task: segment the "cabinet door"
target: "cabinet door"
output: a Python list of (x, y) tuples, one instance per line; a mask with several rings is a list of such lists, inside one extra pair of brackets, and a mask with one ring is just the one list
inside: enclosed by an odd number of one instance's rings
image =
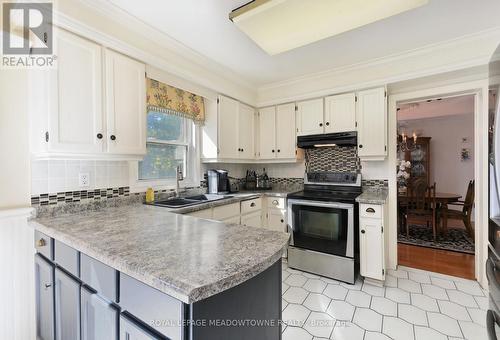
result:
[(380, 160), (384, 159), (386, 155), (387, 127), (387, 121), (386, 117), (387, 113), (386, 107), (385, 88), (371, 89), (373, 90), (362, 91), (358, 93), (357, 111), (358, 133), (358, 157), (368, 159)]
[(115, 154), (126, 154), (139, 155), (146, 154), (146, 109), (145, 66), (144, 64), (123, 55), (110, 50), (106, 50), (106, 96), (107, 138), (108, 152)]
[(35, 273), (36, 295), (36, 330), (37, 340), (54, 340), (54, 268), (52, 264), (45, 260), (39, 255), (35, 255)]
[(239, 103), (235, 100), (222, 96), (219, 97), (218, 112), (218, 138), (219, 158), (233, 158), (231, 159), (239, 158), (238, 130), (238, 111)]
[(165, 338), (156, 335), (152, 332), (143, 327), (129, 318), (122, 314), (120, 316), (120, 340), (160, 340)]
[(260, 156), (259, 154), (260, 159), (274, 159), (276, 156), (276, 109), (273, 105), (273, 107), (264, 108), (259, 110), (260, 144)]
[(241, 216), (241, 224), (245, 226), (258, 227), (263, 227), (262, 219), (262, 215), (260, 211), (259, 212)]
[(349, 93), (341, 95), (331, 96), (325, 98), (325, 132), (330, 133), (356, 131), (356, 97), (354, 93)]
[(254, 142), (254, 130), (255, 112), (253, 108), (249, 106), (243, 104), (239, 104), (238, 124), (239, 136), (239, 146), (240, 150), (239, 154), (239, 158), (244, 159), (255, 159)]
[(103, 140), (96, 137), (99, 133), (103, 134), (102, 87), (102, 48), (97, 44), (63, 30), (58, 30), (56, 36), (57, 56), (58, 54), (57, 69), (51, 71), (49, 79), (50, 97), (48, 105), (49, 120), (48, 125), (49, 133), (48, 148), (50, 152), (89, 153), (100, 153), (103, 149)]
[(267, 224), (268, 228), (272, 230), (284, 232), (286, 231), (286, 227), (285, 210), (277, 209), (270, 209), (268, 210), (267, 219), (268, 219)]
[(362, 276), (378, 280), (384, 280), (385, 276), (384, 253), (384, 245), (382, 227), (382, 219), (366, 218), (360, 218), (360, 272)]
[(324, 128), (323, 123), (324, 119), (323, 112), (323, 98), (319, 99), (311, 100), (297, 103), (297, 135), (307, 135), (320, 134), (324, 132)]
[(82, 340), (117, 340), (118, 334), (118, 312), (116, 308), (93, 292), (85, 288), (81, 288), (81, 316)]
[(295, 108), (295, 104), (291, 103), (290, 104), (278, 105), (276, 109), (276, 146), (277, 158), (286, 159), (295, 158), (296, 145)]
[(56, 340), (65, 340), (69, 339), (80, 340), (80, 283), (56, 267), (55, 274), (55, 304), (56, 326)]

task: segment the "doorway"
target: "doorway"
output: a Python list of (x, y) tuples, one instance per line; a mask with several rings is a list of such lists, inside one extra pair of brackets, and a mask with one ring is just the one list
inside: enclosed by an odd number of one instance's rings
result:
[[(487, 205), (488, 199), (488, 170), (487, 166), (488, 152), (488, 80), (477, 80), (436, 87), (430, 86), (424, 89), (403, 91), (391, 89), (392, 94), (389, 95), (389, 108), (388, 127), (389, 135), (387, 169), (389, 176), (389, 186), (388, 205), (389, 217), (388, 221), (389, 227), (387, 238), (387, 268), (396, 269), (398, 265), (398, 190), (395, 166), (397, 162), (397, 108), (403, 104), (441, 98), (446, 98), (467, 95), (474, 96), (474, 139), (473, 144), (475, 188), (475, 207), (473, 213), (475, 225), (474, 232), (474, 277), (484, 287), (488, 286), (484, 268), (487, 256), (488, 233), (487, 229), (488, 209)], [(421, 82), (418, 87), (422, 88)]]
[(474, 94), (440, 98), (432, 98), (400, 104), (397, 108), (397, 157), (398, 165), (396, 171), (398, 194), (397, 200), (398, 218), (398, 264), (406, 266), (470, 279), (474, 279), (474, 187), (475, 183), (474, 162)]

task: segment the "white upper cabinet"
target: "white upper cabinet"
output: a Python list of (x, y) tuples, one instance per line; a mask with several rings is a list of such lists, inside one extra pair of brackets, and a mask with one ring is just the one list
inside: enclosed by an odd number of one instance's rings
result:
[(260, 144), (260, 150), (259, 155), (261, 160), (271, 160), (296, 159), (295, 150), (296, 141), (295, 124), (295, 104), (290, 104), (286, 104), (264, 108), (259, 110)]
[(252, 159), (255, 157), (254, 146), (255, 141), (254, 136), (255, 111), (252, 107), (239, 103), (238, 120), (239, 144), (239, 158), (244, 159)]
[(110, 50), (105, 50), (106, 70), (106, 96), (107, 138), (108, 152), (115, 154), (146, 154), (146, 99), (145, 76), (145, 65), (123, 55)]
[(103, 148), (103, 141), (100, 137), (103, 133), (102, 88), (102, 48), (93, 42), (61, 30), (56, 35), (57, 56), (58, 54), (57, 68), (49, 71), (49, 83), (47, 112), (39, 112), (43, 115), (48, 115), (48, 129), (46, 139), (48, 152), (60, 152), (83, 153), (88, 154), (101, 152)]
[(295, 104), (291, 103), (290, 104), (278, 105), (276, 109), (276, 157), (280, 159), (291, 159), (296, 157), (296, 126)]
[(218, 145), (219, 151), (218, 158), (239, 158), (238, 131), (238, 102), (230, 98), (219, 96), (218, 113)]
[(323, 98), (319, 98), (321, 99), (317, 99), (299, 102), (297, 104), (297, 135), (307, 135), (320, 134), (324, 132), (324, 125)]
[(225, 159), (255, 159), (254, 144), (254, 128), (255, 112), (252, 107), (242, 104), (235, 100), (224, 96), (219, 96), (218, 113), (218, 147), (219, 151), (218, 158)]
[(259, 158), (262, 159), (274, 159), (276, 156), (276, 129), (277, 125), (276, 122), (276, 108), (275, 106), (264, 108), (259, 110), (259, 128), (260, 144), (259, 142), (260, 147)]
[(325, 119), (324, 125), (326, 133), (331, 133), (355, 131), (356, 129), (356, 95), (353, 93), (331, 96), (325, 98)]
[(141, 159), (146, 152), (146, 114), (145, 65), (118, 53), (106, 50), (98, 44), (61, 29), (57, 29), (56, 40), (57, 68), (47, 71), (35, 71), (30, 74), (30, 97), (31, 131), (32, 135), (31, 150), (34, 157), (49, 159), (53, 158), (100, 159)]
[(358, 99), (356, 112), (358, 125), (357, 129), (358, 133), (358, 155), (361, 160), (384, 160), (387, 154), (387, 105), (386, 101), (385, 88), (377, 88), (364, 91), (360, 91), (357, 95)]

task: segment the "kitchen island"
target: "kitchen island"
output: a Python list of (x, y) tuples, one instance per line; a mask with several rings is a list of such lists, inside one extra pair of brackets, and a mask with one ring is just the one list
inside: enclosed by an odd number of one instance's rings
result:
[[(288, 234), (268, 230), (218, 222), (177, 214), (164, 208), (139, 204), (131, 204), (75, 213), (38, 217), (30, 222), (37, 232), (38, 264), (53, 266), (55, 273), (55, 323), (66, 314), (58, 313), (58, 300), (66, 296), (58, 291), (58, 277), (69, 277), (73, 283), (73, 293), (81, 287), (82, 297), (80, 306), (74, 306), (80, 315), (83, 336), (89, 323), (82, 293), (102, 295), (119, 319), (116, 323), (120, 337), (133, 340), (136, 326), (150, 336), (144, 339), (159, 339), (163, 336), (174, 339), (281, 339), (281, 256), (288, 243)], [(111, 270), (115, 273), (108, 276), (112, 282), (116, 276), (116, 284), (94, 278), (105, 269)], [(60, 320), (64, 325), (55, 327), (56, 333), (70, 327)], [(68, 308), (67, 303), (63, 302), (60, 309)], [(73, 323), (80, 323), (77, 318), (73, 315)], [(100, 289), (114, 293), (101, 294)], [(67, 261), (73, 256), (75, 261)], [(103, 289), (109, 286), (114, 289)]]

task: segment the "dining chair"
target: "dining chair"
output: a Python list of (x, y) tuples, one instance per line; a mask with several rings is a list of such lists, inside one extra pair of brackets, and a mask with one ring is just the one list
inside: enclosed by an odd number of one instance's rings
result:
[(436, 190), (436, 183), (429, 187), (425, 179), (415, 180), (409, 188), (407, 204), (405, 215), (405, 222), (407, 238), (409, 235), (409, 226), (413, 223), (420, 224), (425, 222), (427, 227), (432, 226), (433, 238), (436, 242), (437, 232), (437, 221), (438, 217), (437, 213)]
[(465, 200), (461, 201), (453, 202), (448, 203), (448, 205), (457, 206), (462, 208), (461, 210), (449, 209), (443, 209), (440, 214), (446, 214), (447, 219), (461, 220), (463, 222), (469, 236), (474, 240), (474, 232), (471, 221), (472, 217), (472, 212), (474, 204), (475, 196), (475, 180), (468, 181), (469, 182)]

